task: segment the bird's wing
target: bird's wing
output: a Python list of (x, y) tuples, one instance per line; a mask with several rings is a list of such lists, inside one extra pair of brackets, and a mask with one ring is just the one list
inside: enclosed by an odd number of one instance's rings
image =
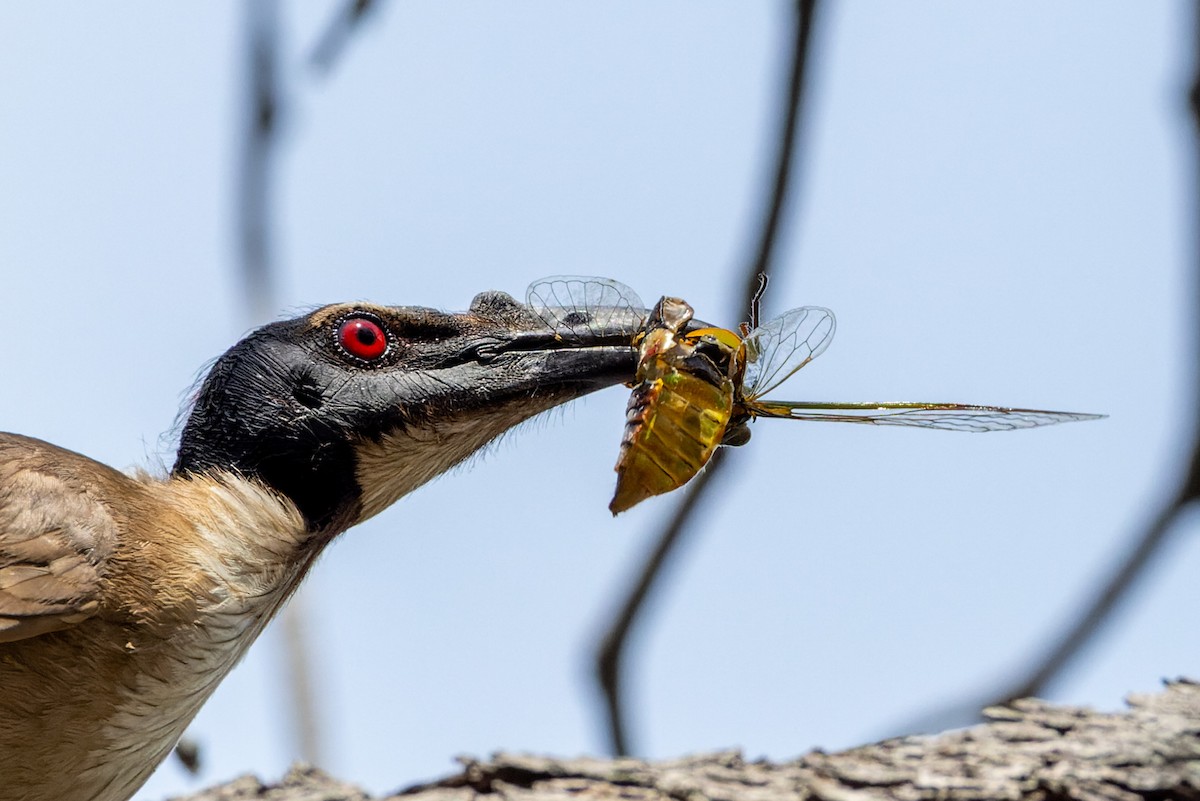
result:
[(65, 461), (91, 461), (44, 443), (10, 435), (0, 435), (0, 643), (29, 638), (68, 627), (93, 615), (98, 608), (103, 567), (116, 542), (116, 525), (102, 504), (68, 476), (53, 468), (56, 454), (62, 454)]

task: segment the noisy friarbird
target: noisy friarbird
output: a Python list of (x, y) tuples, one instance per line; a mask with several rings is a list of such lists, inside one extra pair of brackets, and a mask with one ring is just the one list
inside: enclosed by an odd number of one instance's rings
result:
[(169, 476), (127, 475), (76, 453), (24, 436), (0, 433), (0, 798), (4, 801), (119, 801), (129, 798), (172, 748), (189, 721), (299, 583), (320, 552), (335, 536), (452, 467), (513, 426), (565, 401), (632, 378), (636, 364), (627, 312), (611, 312), (565, 342), (526, 308), (501, 292), (477, 295), (467, 313), (446, 313), (424, 308), (342, 304), (258, 329), (219, 359), (203, 383), (181, 436), (178, 457)]

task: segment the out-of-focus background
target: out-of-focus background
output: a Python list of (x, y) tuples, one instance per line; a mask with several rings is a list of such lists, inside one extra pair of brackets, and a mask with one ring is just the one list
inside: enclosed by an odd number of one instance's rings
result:
[[(732, 746), (777, 758), (869, 740), (956, 699), (1000, 685), (1055, 637), (1172, 484), (1189, 436), (1192, 168), (1186, 101), (1192, 5), (1179, 2), (944, 3), (824, 4), (814, 33), (800, 161), (766, 312), (819, 303), (838, 313), (837, 341), (779, 394), (790, 399), (964, 401), (1107, 413), (1105, 421), (988, 436), (760, 420), (701, 510), (703, 524), (678, 556), (629, 657), (632, 722), (638, 752), (651, 758)], [(346, 298), (463, 309), (481, 289), (522, 293), (529, 281), (554, 272), (611, 276), (634, 286), (645, 300), (680, 294), (711, 322), (737, 323), (738, 286), (762, 213), (788, 65), (791, 7), (784, 3), (478, 3), (380, 2), (328, 73), (312, 68), (309, 55), (341, 3), (293, 3), (280, 6), (281, 136), (272, 195), (277, 317)], [(244, 6), (231, 2), (167, 6), (146, 0), (119, 6), (2, 4), (0, 14), (0, 428), (38, 436), (120, 467), (170, 465), (173, 418), (200, 370), (251, 325), (236, 268), (235, 202), (246, 98)], [(591, 663), (594, 640), (675, 499), (653, 500), (614, 520), (607, 511), (626, 394), (614, 388), (544, 418), (335, 543), (303, 592), (329, 771), (380, 792), (450, 770), (453, 755), (511, 749), (571, 754), (605, 749)], [(1200, 549), (1180, 535), (1099, 639), (1048, 695), (1114, 709), (1128, 691), (1154, 690), (1161, 678), (1200, 672), (1194, 610), (1200, 606)], [(218, 691), (189, 730), (203, 752), (199, 779), (170, 760), (137, 797), (153, 800), (248, 771), (275, 777), (296, 756), (279, 631), (272, 628)]]

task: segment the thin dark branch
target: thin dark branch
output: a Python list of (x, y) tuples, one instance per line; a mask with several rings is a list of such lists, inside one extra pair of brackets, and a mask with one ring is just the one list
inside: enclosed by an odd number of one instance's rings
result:
[(801, 1), (796, 4), (792, 63), (782, 119), (782, 128), (777, 139), (776, 169), (768, 209), (760, 228), (759, 240), (753, 260), (748, 265), (743, 278), (742, 307), (746, 312), (748, 318), (763, 277), (770, 277), (780, 226), (791, 197), (790, 188), (798, 182), (793, 164), (800, 125), (800, 114), (803, 104), (806, 70), (813, 17), (816, 6), (815, 0)]
[[(724, 459), (719, 451), (704, 471), (691, 482), (673, 517), (661, 534), (651, 556), (644, 565), (615, 618), (601, 641), (597, 654), (597, 678), (606, 701), (610, 745), (615, 755), (628, 755), (631, 751), (621, 678), (625, 645), (644, 605), (670, 555), (684, 537), (696, 506), (703, 497), (711, 479), (720, 472)], [(788, 206), (789, 189), (795, 182), (794, 155), (799, 132), (811, 32), (817, 4), (816, 0), (796, 0), (791, 68), (786, 98), (782, 106), (782, 124), (778, 138), (775, 177), (754, 256), (747, 260), (742, 307), (748, 313), (759, 284), (758, 276), (769, 274), (781, 224)]]
[(1188, 499), (1177, 499), (1163, 508), (1134, 545), (1113, 574), (1078, 618), (1056, 642), (1054, 646), (1031, 667), (1023, 678), (988, 702), (983, 707), (1008, 704), (1015, 700), (1042, 694), (1048, 686), (1092, 640), (1139, 579), (1143, 577), (1154, 556), (1158, 554), (1173, 529), (1172, 525), (1188, 503)]
[(287, 664), (287, 691), (292, 712), (295, 745), (302, 759), (310, 764), (324, 764), (324, 729), (315, 690), (313, 649), (308, 636), (310, 617), (305, 599), (309, 597), (302, 588), (293, 597), (280, 616)]
[[(1041, 693), (1096, 635), (1102, 625), (1128, 596), (1130, 590), (1144, 575), (1154, 556), (1161, 551), (1176, 520), (1190, 503), (1200, 498), (1200, 405), (1192, 403), (1198, 414), (1192, 421), (1193, 446), (1189, 467), (1178, 493), (1132, 546), (1120, 566), (1054, 648), (1034, 665), (1025, 678), (1017, 682), (996, 701), (1004, 702)], [(1196, 182), (1193, 213), (1200, 211), (1200, 10), (1194, 12), (1194, 52), (1193, 78), (1188, 98), (1192, 120), (1195, 146), (1192, 168)], [(1200, 320), (1200, 218), (1196, 218), (1193, 232), (1196, 263), (1193, 274), (1193, 324)], [(1200, 379), (1200, 366), (1194, 363), (1200, 355), (1200, 334), (1193, 339), (1192, 365), (1193, 383)], [(1195, 397), (1200, 399), (1200, 387), (1196, 388)]]
[(631, 753), (622, 705), (621, 667), (624, 650), (637, 617), (680, 536), (686, 529), (701, 497), (703, 488), (719, 472), (725, 456), (724, 450), (717, 450), (705, 470), (695, 477), (688, 487), (687, 494), (662, 533), (654, 549), (643, 565), (640, 574), (600, 644), (597, 656), (597, 677), (604, 696), (608, 715), (610, 748), (614, 755), (621, 756)]
[[(1148, 570), (1175, 530), (1173, 525), (1187, 508), (1200, 498), (1200, 404), (1192, 403), (1197, 415), (1191, 422), (1193, 441), (1189, 466), (1174, 497), (1167, 502), (1120, 560), (1116, 569), (1053, 645), (1004, 690), (985, 699), (958, 703), (926, 716), (904, 728), (901, 733), (926, 732), (967, 725), (982, 719), (981, 711), (984, 707), (1009, 704), (1016, 699), (1044, 694), (1046, 690), (1097, 636), (1111, 616), (1129, 596), (1130, 590), (1146, 577)], [(1194, 324), (1200, 324), (1200, 10), (1196, 10), (1194, 20), (1194, 71), (1188, 99), (1195, 144), (1192, 168), (1196, 183), (1195, 205), (1193, 298), (1196, 308), (1192, 317)], [(1192, 359), (1193, 384), (1200, 381), (1200, 333), (1194, 332)], [(1200, 386), (1196, 386), (1194, 397), (1200, 399)]]
[[(244, 71), (246, 91), (238, 135), (241, 142), (238, 161), (234, 227), (236, 232), (236, 256), (249, 325), (261, 324), (274, 314), (275, 306), (271, 238), (274, 165), (280, 139), (281, 84), (279, 67), (280, 35), (278, 0), (251, 0), (244, 4)], [(310, 681), (310, 659), (296, 600), (284, 613), (284, 637), (289, 673), (289, 706), (295, 712), (299, 754), (312, 763), (320, 759), (319, 723)], [(175, 753), (185, 765), (195, 761), (200, 746), (185, 738)]]
[(310, 56), (310, 64), (324, 74), (330, 73), (343, 53), (351, 37), (357, 32), (369, 13), (378, 7), (376, 0), (348, 0), (340, 8), (319, 39)]
[(892, 731), (887, 731), (887, 736), (930, 733), (971, 725), (984, 719), (983, 710), (990, 707), (1011, 705), (1014, 701), (1044, 694), (1046, 689), (1086, 647), (1092, 640), (1139, 579), (1143, 578), (1154, 556), (1158, 554), (1184, 508), (1194, 499), (1178, 496), (1163, 507), (1118, 565), (1113, 574), (1065, 633), (1055, 640), (1055, 644), (1015, 681), (1002, 691), (965, 701), (959, 701), (927, 713)]
[(276, 0), (257, 0), (245, 4), (247, 36), (247, 80), (248, 90), (239, 173), (238, 202), (236, 207), (239, 255), (245, 295), (250, 300), (252, 316), (257, 323), (269, 314), (268, 299), (272, 296), (273, 284), (271, 265), (270, 219), (272, 179), (279, 120), (280, 99), (278, 77), (278, 12)]
[[(247, 94), (238, 204), (239, 252), (247, 310), (253, 324), (260, 324), (272, 316), (276, 307), (272, 244), (274, 174), (280, 143), (281, 112), (283, 95), (279, 66), (280, 55), (280, 24), (277, 0), (254, 0), (245, 4), (247, 39)], [(322, 757), (321, 727), (312, 677), (312, 650), (307, 642), (303, 589), (282, 613), (282, 631), (287, 669), (288, 706), (294, 716), (294, 730), (298, 752), (306, 761), (319, 764)]]

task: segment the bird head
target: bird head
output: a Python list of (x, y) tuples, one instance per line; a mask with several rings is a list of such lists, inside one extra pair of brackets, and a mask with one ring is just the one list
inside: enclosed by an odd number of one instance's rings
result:
[(272, 323), (253, 332), (219, 358), (202, 384), (184, 428), (173, 475), (183, 477), (226, 472), (254, 480), (294, 502), (312, 531), (331, 535), (375, 514), (403, 495), (450, 468), (510, 428), (558, 404), (632, 378), (637, 360), (628, 335), (630, 312), (609, 313), (589, 333), (566, 342), (508, 294), (488, 291), (477, 296), (466, 313), (448, 313), (422, 307), (388, 307), (359, 303), (328, 305), (303, 317)]

